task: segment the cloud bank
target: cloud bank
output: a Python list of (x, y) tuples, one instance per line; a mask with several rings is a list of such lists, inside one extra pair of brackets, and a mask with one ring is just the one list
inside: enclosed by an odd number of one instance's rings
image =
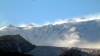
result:
[[(65, 39), (56, 41), (56, 43), (54, 45), (61, 47), (73, 47), (86, 48), (100, 48), (100, 38), (99, 40), (99, 41), (97, 40), (97, 41), (95, 39), (99, 38), (98, 37), (100, 37), (100, 35), (97, 37), (93, 37), (96, 38), (94, 39), (95, 40), (95, 41), (91, 42), (89, 38), (87, 41), (87, 38), (83, 37), (86, 39), (82, 39), (80, 38), (84, 38), (79, 35), (80, 34), (78, 31), (77, 32), (75, 27), (71, 27), (73, 28), (69, 29), (68, 33), (69, 31), (69, 33), (64, 34), (63, 38)], [(92, 36), (94, 35), (91, 34), (91, 36)], [(86, 34), (88, 34), (87, 32)], [(91, 37), (89, 37), (91, 38), (93, 38)], [(83, 29), (83, 31), (84, 31), (84, 30)], [(98, 31), (99, 31), (99, 30), (98, 29)]]
[(65, 19), (60, 19), (56, 21), (54, 23), (50, 23), (54, 25), (57, 24), (67, 23), (74, 22), (81, 22), (93, 20), (100, 19), (100, 14), (94, 14), (96, 15), (91, 15), (78, 17), (71, 18)]

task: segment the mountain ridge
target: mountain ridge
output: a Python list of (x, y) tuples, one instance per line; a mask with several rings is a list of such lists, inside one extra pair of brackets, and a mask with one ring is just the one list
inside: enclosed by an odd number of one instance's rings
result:
[[(38, 45), (52, 46), (56, 46), (71, 47), (75, 46), (80, 47), (88, 47), (93, 46), (93, 44), (98, 43), (99, 43), (100, 37), (99, 39), (100, 33), (100, 23), (99, 25), (100, 20), (98, 19), (96, 20), (83, 21), (77, 22), (72, 22), (74, 21), (67, 23), (58, 24), (52, 25), (52, 24), (36, 27), (35, 26), (31, 28), (26, 29), (28, 28), (26, 27), (27, 28), (23, 27), (18, 27), (14, 26), (11, 30), (11, 27), (10, 29), (6, 28), (9, 30), (5, 30), (5, 28), (2, 30), (0, 30), (0, 35), (12, 35), (19, 34), (25, 38), (25, 39), (29, 41), (33, 44)], [(92, 44), (89, 46), (88, 45), (88, 44)], [(98, 48), (100, 47), (99, 45)]]

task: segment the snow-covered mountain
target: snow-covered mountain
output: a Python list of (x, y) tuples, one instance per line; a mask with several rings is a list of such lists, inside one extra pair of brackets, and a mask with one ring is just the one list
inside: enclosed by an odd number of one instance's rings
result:
[[(33, 25), (28, 25), (24, 27), (17, 27), (12, 25), (6, 26), (0, 28), (0, 36), (3, 35), (14, 35), (19, 34), (29, 41), (33, 44), (38, 45), (53, 46), (58, 46), (62, 47), (60, 46), (66, 47), (64, 46), (70, 47), (70, 46), (74, 47), (72, 46), (83, 47), (92, 47), (90, 48), (94, 47), (100, 48), (100, 44), (99, 46), (100, 42), (100, 20), (98, 19), (94, 20), (79, 21), (81, 22), (77, 21), (73, 21), (67, 22), (60, 24), (53, 24), (55, 25), (51, 24), (37, 27), (33, 26), (35, 25), (31, 26)], [(95, 46), (94, 45), (95, 43)]]

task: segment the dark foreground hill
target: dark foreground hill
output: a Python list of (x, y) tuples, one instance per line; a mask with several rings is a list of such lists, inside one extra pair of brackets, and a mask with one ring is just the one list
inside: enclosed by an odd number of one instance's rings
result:
[(24, 55), (29, 56), (28, 54), (25, 54), (36, 47), (30, 43), (24, 39), (24, 38), (19, 35), (6, 35), (4, 36), (0, 36), (0, 56), (10, 56), (8, 55), (12, 56), (10, 55), (15, 56), (26, 56)]

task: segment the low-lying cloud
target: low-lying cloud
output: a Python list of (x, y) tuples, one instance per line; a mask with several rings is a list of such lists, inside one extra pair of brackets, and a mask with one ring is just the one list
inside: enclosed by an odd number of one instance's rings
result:
[[(79, 33), (80, 33), (82, 32), (78, 32), (75, 27), (71, 27), (73, 28), (70, 28), (69, 33), (66, 33), (64, 36), (64, 40), (60, 40), (55, 43), (55, 45), (61, 46), (64, 47), (75, 47), (88, 48), (100, 48), (100, 41), (97, 41), (94, 39), (96, 41), (92, 42), (88, 39), (85, 37), (81, 37)], [(66, 19), (62, 20), (58, 20), (58, 21), (53, 23), (53, 25), (65, 23), (72, 23), (85, 22), (93, 20), (97, 20), (97, 22), (99, 18), (100, 20), (100, 15), (90, 15), (92, 16), (87, 16), (76, 18), (74, 18), (71, 20), (72, 19), (68, 20)], [(100, 34), (98, 37), (94, 37), (95, 38), (96, 38), (100, 37)], [(93, 30), (97, 30), (95, 29), (97, 28), (93, 29)], [(88, 34), (88, 32), (87, 30), (87, 33), (85, 34)], [(91, 35), (92, 37), (92, 35), (90, 32), (89, 34), (91, 34)], [(84, 28), (83, 32), (85, 30)], [(99, 33), (97, 32), (96, 32), (97, 34)], [(98, 29), (97, 31), (99, 31)], [(91, 38), (92, 38), (91, 36), (90, 39)], [(99, 26), (100, 26), (100, 25), (99, 24)], [(89, 26), (89, 28), (90, 28), (90, 27)], [(85, 39), (82, 39), (83, 38)]]
[[(81, 39), (82, 37), (78, 34), (80, 33), (75, 30), (75, 27), (72, 27), (69, 31), (69, 33), (63, 35), (65, 36), (63, 38), (65, 39), (61, 40), (61, 39), (55, 42), (57, 43), (53, 44), (60, 47), (73, 47), (86, 48), (100, 48), (100, 41), (90, 42), (92, 41), (87, 40), (87, 38), (83, 39)], [(93, 38), (97, 38), (99, 37), (95, 37)], [(88, 33), (87, 32), (87, 34), (88, 34)]]

